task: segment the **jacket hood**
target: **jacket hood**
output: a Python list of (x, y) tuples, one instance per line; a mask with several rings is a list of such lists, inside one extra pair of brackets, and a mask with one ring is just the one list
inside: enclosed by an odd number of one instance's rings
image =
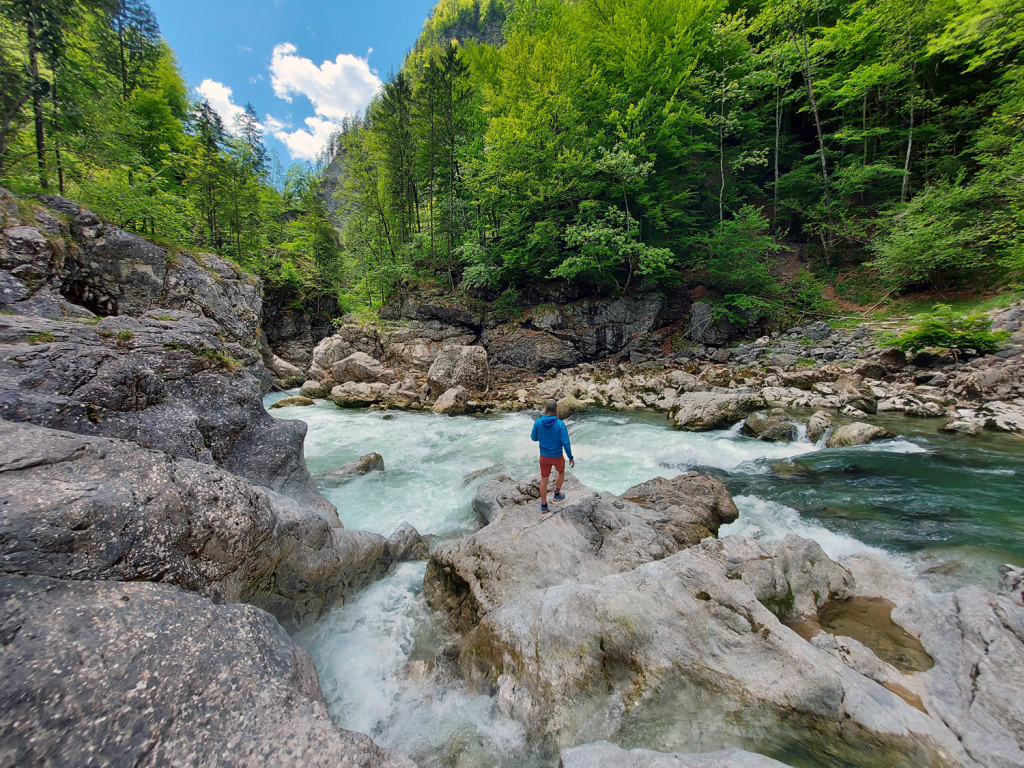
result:
[(541, 417), (543, 425), (547, 427), (552, 425), (558, 419), (557, 415), (545, 414)]

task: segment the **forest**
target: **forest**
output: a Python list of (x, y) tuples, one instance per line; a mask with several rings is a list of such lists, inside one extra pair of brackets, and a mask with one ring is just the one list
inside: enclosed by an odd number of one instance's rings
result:
[(504, 308), (518, 307), (544, 287), (570, 286), (577, 295), (618, 294), (651, 285), (697, 289), (714, 299), (720, 311), (750, 321), (794, 311), (827, 311), (833, 298), (869, 303), (915, 290), (992, 292), (1016, 285), (1024, 271), (1024, 7), (1022, 0), (768, 0), (758, 3), (685, 0), (440, 0), (407, 58), (363, 114), (344, 121), (320, 164), (285, 167), (264, 146), (258, 116), (250, 104), (238, 125), (224, 126), (209, 105), (191, 97), (145, 0), (2, 0), (0, 183), (21, 193), (60, 192), (94, 208), (108, 220), (177, 247), (211, 249), (302, 295), (331, 294), (344, 310), (374, 309), (405, 285), (468, 293)]

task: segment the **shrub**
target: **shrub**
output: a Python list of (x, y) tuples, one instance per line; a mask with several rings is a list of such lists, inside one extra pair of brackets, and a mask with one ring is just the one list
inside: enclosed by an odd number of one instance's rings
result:
[(913, 318), (913, 326), (892, 339), (893, 346), (905, 351), (916, 352), (926, 348), (938, 348), (952, 351), (956, 354), (971, 351), (983, 354), (994, 352), (1010, 337), (1009, 331), (991, 331), (991, 319), (982, 313), (960, 314), (947, 305), (936, 304), (931, 312), (917, 315)]

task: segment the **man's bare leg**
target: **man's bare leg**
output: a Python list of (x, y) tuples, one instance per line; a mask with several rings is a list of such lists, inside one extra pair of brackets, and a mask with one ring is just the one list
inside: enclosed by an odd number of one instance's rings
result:
[(549, 475), (542, 475), (540, 483), (540, 497), (542, 505), (547, 505), (547, 490)]
[(557, 474), (555, 489), (555, 493), (557, 494), (561, 492), (562, 486), (564, 481), (565, 473), (564, 469)]

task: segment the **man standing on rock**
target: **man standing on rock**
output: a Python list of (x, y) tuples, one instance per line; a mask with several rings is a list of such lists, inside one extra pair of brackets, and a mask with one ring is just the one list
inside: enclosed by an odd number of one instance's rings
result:
[(557, 417), (557, 402), (553, 399), (548, 399), (545, 405), (544, 414), (535, 421), (530, 438), (540, 444), (540, 465), (541, 477), (540, 488), (541, 512), (546, 514), (549, 510), (547, 503), (547, 491), (548, 481), (552, 467), (558, 471), (553, 501), (561, 501), (565, 498), (561, 491), (565, 475), (565, 459), (563, 455), (563, 446), (572, 468), (575, 464), (565, 423)]

